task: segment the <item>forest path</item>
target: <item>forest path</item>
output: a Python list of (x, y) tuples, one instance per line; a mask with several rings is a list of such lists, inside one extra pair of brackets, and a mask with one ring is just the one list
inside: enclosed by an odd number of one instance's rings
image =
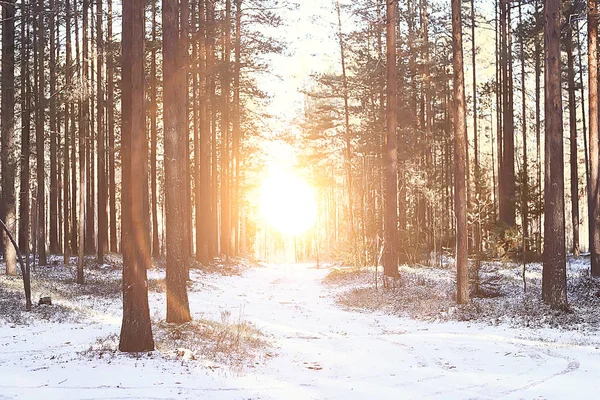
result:
[[(250, 321), (265, 333), (274, 346), (273, 355), (241, 371), (233, 371), (204, 360), (189, 362), (165, 358), (159, 354), (134, 356), (109, 351), (104, 354), (88, 351), (93, 344), (117, 340), (121, 321), (121, 300), (99, 302), (92, 296), (77, 304), (70, 304), (64, 298), (62, 306), (87, 307), (95, 311), (86, 321), (48, 322), (39, 319), (29, 325), (0, 323), (0, 399), (128, 399), (309, 400), (341, 399), (346, 400), (379, 399), (567, 399), (596, 399), (600, 389), (600, 334), (521, 329), (465, 323), (430, 323), (375, 313), (348, 311), (340, 308), (334, 301), (340, 287), (321, 283), (330, 270), (300, 263), (296, 265), (272, 265), (247, 270), (240, 276), (227, 277), (193, 271), (189, 300), (194, 319), (221, 320), (222, 314), (229, 314), (230, 322)], [(151, 292), (150, 297), (151, 312), (155, 319), (164, 319), (165, 292)], [(152, 270), (153, 278), (164, 278), (164, 271)]]
[[(211, 296), (212, 305), (206, 304), (206, 312), (218, 305), (237, 306), (239, 315), (255, 324), (265, 332), (274, 336), (279, 354), (262, 369), (255, 371), (255, 379), (265, 385), (259, 390), (260, 398), (303, 399), (365, 399), (375, 396), (379, 399), (418, 398), (474, 398), (481, 399), (504, 398), (596, 398), (600, 385), (597, 377), (600, 373), (600, 349), (592, 345), (577, 345), (581, 343), (600, 342), (600, 336), (590, 338), (574, 332), (562, 334), (551, 330), (522, 330), (465, 323), (428, 323), (374, 313), (365, 313), (342, 310), (334, 302), (336, 288), (321, 283), (329, 270), (302, 264), (298, 265), (274, 265), (247, 271), (242, 278), (233, 278)], [(192, 304), (193, 309), (201, 308), (202, 304)]]

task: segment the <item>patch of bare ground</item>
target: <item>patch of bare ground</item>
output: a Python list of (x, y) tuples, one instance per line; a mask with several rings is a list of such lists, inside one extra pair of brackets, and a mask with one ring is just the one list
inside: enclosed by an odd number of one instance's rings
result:
[(478, 291), (473, 290), (470, 304), (457, 306), (455, 298), (455, 272), (450, 266), (437, 268), (404, 266), (400, 268), (400, 280), (383, 288), (380, 281), (376, 289), (374, 268), (362, 269), (335, 269), (325, 278), (324, 283), (343, 289), (337, 292), (337, 302), (348, 309), (378, 311), (409, 318), (433, 321), (477, 321), (494, 325), (505, 323), (514, 327), (542, 328), (547, 327), (568, 330), (596, 330), (600, 328), (600, 280), (589, 276), (589, 265), (583, 260), (570, 260), (568, 267), (568, 287), (569, 311), (551, 310), (541, 299), (541, 282), (542, 268), (540, 264), (530, 264), (526, 266), (526, 276), (527, 292), (523, 290), (522, 265), (495, 262), (483, 263)]

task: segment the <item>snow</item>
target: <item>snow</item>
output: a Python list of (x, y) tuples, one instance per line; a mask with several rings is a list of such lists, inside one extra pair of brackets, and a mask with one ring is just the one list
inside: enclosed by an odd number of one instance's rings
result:
[[(420, 321), (372, 312), (346, 311), (335, 303), (336, 294), (343, 288), (320, 283), (330, 270), (302, 263), (298, 265), (271, 265), (247, 270), (240, 276), (221, 276), (193, 271), (189, 305), (195, 318), (220, 319), (225, 310), (233, 317), (252, 322), (273, 344), (273, 356), (240, 370), (215, 365), (207, 360), (187, 361), (142, 354), (135, 356), (120, 354), (102, 358), (86, 351), (101, 339), (119, 334), (121, 301), (94, 302), (95, 311), (82, 322), (47, 322), (38, 320), (25, 326), (0, 322), (0, 399), (264, 399), (397, 399), (401, 398), (476, 399), (506, 398), (595, 399), (600, 388), (600, 333), (545, 329), (511, 328), (506, 325), (492, 326), (474, 323)], [(164, 318), (165, 293), (152, 292), (149, 296), (153, 318)], [(164, 276), (164, 272), (154, 270), (149, 274), (157, 280)]]

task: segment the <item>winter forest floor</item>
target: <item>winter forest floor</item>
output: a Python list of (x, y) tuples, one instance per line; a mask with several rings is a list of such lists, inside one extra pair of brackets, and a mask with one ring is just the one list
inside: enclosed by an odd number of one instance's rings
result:
[(116, 351), (121, 319), (120, 266), (117, 257), (109, 257), (106, 265), (99, 266), (90, 262), (86, 271), (87, 284), (79, 287), (73, 283), (75, 269), (56, 263), (33, 272), (33, 298), (52, 296), (52, 306), (35, 306), (31, 313), (22, 312), (21, 280), (0, 276), (0, 399), (366, 399), (433, 398), (446, 399), (532, 399), (597, 398), (600, 387), (599, 283), (585, 276), (585, 260), (570, 263), (569, 295), (573, 309), (571, 313), (551, 313), (538, 302), (540, 265), (528, 266), (528, 294), (522, 295), (519, 266), (486, 265), (486, 274), (501, 276), (498, 297), (475, 300), (470, 307), (454, 308), (452, 296), (452, 269), (403, 268), (398, 288), (374, 291), (373, 270), (360, 271), (304, 264), (230, 268), (224, 272), (192, 270), (189, 293), (193, 322), (180, 327), (165, 325), (164, 269), (159, 266), (149, 271), (150, 303), (157, 351), (148, 354), (126, 355)]

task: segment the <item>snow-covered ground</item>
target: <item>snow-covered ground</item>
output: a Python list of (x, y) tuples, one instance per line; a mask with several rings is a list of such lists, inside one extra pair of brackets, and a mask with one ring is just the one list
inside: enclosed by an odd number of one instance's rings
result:
[[(136, 357), (122, 355), (100, 358), (85, 353), (97, 339), (118, 334), (120, 327), (120, 303), (115, 300), (107, 310), (100, 306), (83, 323), (38, 321), (28, 325), (15, 325), (0, 321), (0, 399), (198, 399), (403, 399), (407, 398), (470, 399), (597, 399), (600, 388), (600, 334), (587, 332), (521, 329), (472, 323), (445, 322), (433, 323), (395, 317), (378, 313), (363, 313), (343, 310), (335, 304), (335, 292), (344, 289), (320, 283), (330, 270), (309, 265), (272, 265), (245, 271), (242, 276), (221, 276), (195, 273), (191, 276), (196, 281), (190, 294), (190, 305), (194, 317), (219, 320), (225, 310), (233, 317), (250, 321), (264, 333), (273, 344), (272, 355), (240, 371), (222, 367), (216, 368), (206, 361), (186, 361), (143, 355)], [(154, 317), (164, 316), (164, 293), (150, 293), (151, 306)]]

